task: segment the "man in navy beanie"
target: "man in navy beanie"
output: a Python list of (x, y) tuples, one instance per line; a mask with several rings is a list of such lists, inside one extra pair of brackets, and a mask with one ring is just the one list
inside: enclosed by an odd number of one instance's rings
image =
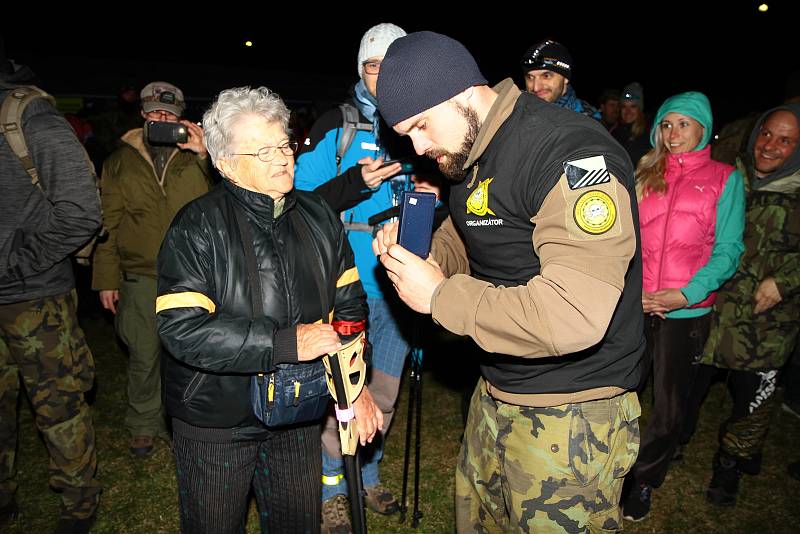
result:
[(641, 301), (641, 265), (633, 173), (629, 159), (598, 122), (520, 91), (510, 78), (491, 88), (463, 44), (440, 34), (420, 31), (394, 41), (385, 55), (377, 88), (378, 104), (382, 116), (399, 133), (410, 137), (417, 153), (433, 158), (451, 181), (450, 216), (434, 236), (431, 254), (426, 262), (397, 244), (397, 226), (385, 225), (372, 244), (402, 300), (414, 310), (432, 315), (433, 320), (453, 333), (470, 336), (480, 349), (482, 376), (473, 395), (456, 474), (456, 527), (458, 532), (619, 530), (622, 524), (618, 505), (622, 481), (638, 453), (640, 408), (636, 394), (643, 348)]

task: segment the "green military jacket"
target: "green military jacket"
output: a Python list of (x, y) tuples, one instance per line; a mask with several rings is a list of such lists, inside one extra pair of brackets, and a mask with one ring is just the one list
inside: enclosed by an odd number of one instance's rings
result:
[[(792, 351), (798, 331), (798, 318), (800, 311), (800, 194), (800, 171), (755, 189), (751, 189), (750, 174), (740, 160), (736, 162), (745, 179), (747, 189), (744, 240), (745, 250), (736, 273), (719, 291), (715, 306), (715, 312), (710, 334), (700, 362), (719, 367), (738, 370), (763, 371), (781, 368)], [(754, 296), (761, 281), (769, 277), (774, 277), (782, 299), (780, 303), (759, 314), (752, 313), (755, 303)]]
[(122, 136), (122, 146), (113, 152), (104, 162), (101, 180), (101, 196), (104, 224), (109, 237), (97, 246), (94, 254), (92, 287), (97, 290), (118, 289), (122, 272), (156, 277), (156, 259), (161, 243), (174, 216), (185, 204), (207, 192), (210, 184), (210, 163), (207, 157), (201, 158), (192, 151), (175, 149), (169, 159), (162, 176), (157, 175), (153, 162), (144, 144), (142, 128), (136, 128)]

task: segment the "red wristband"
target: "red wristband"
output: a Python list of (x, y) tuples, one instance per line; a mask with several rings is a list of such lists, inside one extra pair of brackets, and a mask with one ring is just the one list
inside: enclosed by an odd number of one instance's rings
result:
[(365, 328), (366, 324), (366, 320), (356, 321), (343, 321), (334, 321), (331, 323), (335, 331), (339, 334), (344, 336), (348, 336), (362, 332)]

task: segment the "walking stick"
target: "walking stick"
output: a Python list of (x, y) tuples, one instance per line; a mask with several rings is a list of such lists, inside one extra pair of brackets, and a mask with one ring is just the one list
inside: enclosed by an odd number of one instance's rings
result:
[(357, 454), (358, 440), (354, 420), (353, 403), (363, 388), (366, 375), (366, 366), (363, 357), (366, 340), (362, 331), (358, 336), (349, 342), (338, 351), (323, 358), (327, 376), (328, 387), (336, 403), (335, 407), (347, 482), (350, 499), (350, 507), (354, 534), (367, 534), (367, 529), (363, 497), (364, 493), (359, 459)]
[(420, 466), (421, 430), (422, 382), (421, 378), (423, 351), (420, 347), (416, 347), (411, 350), (409, 397), (409, 402), (406, 432), (402, 491), (399, 522), (404, 523), (408, 509), (407, 498), (408, 474), (411, 444), (412, 424), (416, 419), (415, 436), (414, 490), (414, 502), (411, 525), (413, 529), (418, 526), (423, 515), (419, 508), (419, 486)]

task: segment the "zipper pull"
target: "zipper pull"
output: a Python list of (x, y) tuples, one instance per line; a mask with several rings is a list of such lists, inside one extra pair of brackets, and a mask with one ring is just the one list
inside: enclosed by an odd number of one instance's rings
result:
[(294, 384), (294, 388), (295, 394), (293, 402), (293, 406), (297, 407), (299, 404), (299, 397), (301, 384), (299, 381), (295, 381)]
[(268, 387), (267, 399), (269, 404), (272, 404), (274, 400), (274, 388), (275, 390), (274, 381), (274, 374), (271, 374), (270, 377)]

